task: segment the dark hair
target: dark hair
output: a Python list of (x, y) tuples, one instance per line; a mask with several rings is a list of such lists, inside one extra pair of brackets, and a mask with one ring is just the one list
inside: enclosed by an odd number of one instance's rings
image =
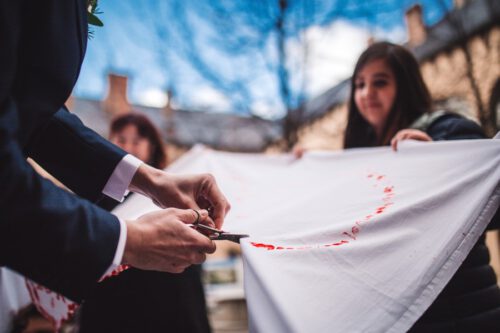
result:
[(139, 136), (147, 139), (150, 143), (152, 150), (150, 160), (145, 162), (156, 168), (162, 169), (166, 167), (166, 155), (162, 139), (158, 130), (146, 116), (138, 113), (129, 113), (117, 117), (113, 120), (110, 126), (110, 136), (115, 133), (119, 132), (128, 125), (134, 125), (137, 129)]
[[(399, 130), (406, 128), (419, 117), (423, 114), (431, 110), (432, 102), (431, 97), (422, 77), (418, 62), (408, 50), (401, 46), (387, 42), (377, 42), (368, 47), (360, 56), (355, 67), (351, 82), (351, 90), (348, 105), (348, 120), (344, 140), (344, 148), (365, 147), (388, 144), (393, 135)], [(383, 58), (392, 70), (396, 80), (396, 96), (380, 138), (376, 137), (374, 129), (361, 115), (355, 103), (355, 80), (360, 70), (369, 62)]]

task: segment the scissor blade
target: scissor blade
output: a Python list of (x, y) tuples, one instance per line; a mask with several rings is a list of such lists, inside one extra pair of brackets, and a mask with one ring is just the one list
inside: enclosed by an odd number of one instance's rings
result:
[(245, 237), (249, 237), (249, 235), (243, 234), (235, 234), (227, 232), (201, 224), (197, 224), (192, 226), (195, 228), (199, 228), (199, 229), (211, 232), (211, 233), (212, 234), (208, 235), (210, 239), (215, 240), (226, 240), (231, 241), (236, 243), (240, 243), (240, 239)]
[(194, 228), (198, 228), (206, 231), (210, 231), (210, 232), (219, 234), (224, 233), (224, 231), (214, 228), (208, 226), (200, 223), (193, 226)]
[(213, 240), (227, 240), (239, 244), (241, 238), (249, 237), (249, 235), (243, 234), (223, 233), (220, 234), (216, 236), (211, 236), (210, 238)]

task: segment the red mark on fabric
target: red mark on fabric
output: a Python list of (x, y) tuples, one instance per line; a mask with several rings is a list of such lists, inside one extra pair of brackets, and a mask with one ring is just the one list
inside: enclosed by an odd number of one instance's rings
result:
[[(357, 234), (359, 234), (363, 225), (371, 219), (385, 212), (389, 206), (395, 204), (391, 200), (395, 195), (394, 186), (387, 184), (387, 177), (384, 175), (378, 175), (375, 173), (369, 173), (366, 178), (373, 178), (377, 181), (383, 181), (379, 184), (384, 187), (382, 200), (384, 204), (376, 208), (373, 213), (366, 215), (364, 219), (355, 221), (350, 231), (346, 231), (342, 232), (342, 235), (346, 236), (353, 240), (357, 240)], [(329, 244), (311, 246), (289, 247), (277, 246), (270, 244), (259, 243), (251, 242), (251, 245), (258, 248), (264, 248), (268, 250), (303, 250), (316, 248), (320, 248), (344, 245), (350, 242), (347, 240), (341, 240), (341, 241)], [(377, 183), (373, 185), (377, 188)]]
[(356, 240), (356, 237), (354, 236), (355, 235), (348, 232), (343, 232), (342, 234), (347, 236), (348, 237), (354, 239), (352, 240)]
[(270, 244), (257, 243), (251, 242), (251, 243), (254, 247), (261, 248), (266, 248), (268, 250), (274, 250), (275, 248), (275, 246)]
[[(357, 226), (353, 226), (351, 229), (351, 233), (347, 232), (343, 232), (342, 234), (347, 236), (355, 240), (356, 240), (356, 236), (355, 236), (360, 230)], [(356, 221), (356, 224), (358, 224), (360, 222)]]

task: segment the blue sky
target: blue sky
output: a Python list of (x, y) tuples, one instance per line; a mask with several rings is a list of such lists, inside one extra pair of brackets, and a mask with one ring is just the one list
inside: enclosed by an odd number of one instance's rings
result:
[[(102, 12), (99, 16), (106, 26), (94, 29), (93, 38), (89, 41), (86, 56), (74, 95), (98, 100), (105, 96), (107, 89), (106, 73), (111, 72), (129, 76), (129, 98), (132, 103), (160, 106), (165, 102), (165, 92), (168, 87), (174, 91), (173, 105), (188, 109), (258, 115), (267, 118), (277, 118), (283, 115), (285, 109), (280, 98), (277, 71), (278, 62), (276, 24), (279, 12), (278, 1), (230, 0), (143, 0), (139, 2), (130, 0), (101, 0), (99, 6)], [(401, 43), (405, 41), (404, 11), (417, 1), (411, 0), (374, 0), (361, 2), (357, 0), (289, 0), (283, 25), (286, 36), (286, 61), (292, 94), (291, 105), (295, 106), (304, 99), (312, 98), (350, 75), (355, 61), (364, 48), (369, 36)], [(438, 21), (452, 5), (452, 0), (421, 0), (424, 12), (424, 23), (431, 25)]]

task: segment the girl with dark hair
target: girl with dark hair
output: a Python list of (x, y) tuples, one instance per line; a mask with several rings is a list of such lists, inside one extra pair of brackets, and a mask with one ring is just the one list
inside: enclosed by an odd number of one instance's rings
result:
[[(383, 146), (391, 144), (396, 151), (398, 140), (413, 139), (423, 141), (465, 139), (479, 139), (485, 137), (480, 127), (475, 123), (456, 114), (439, 111), (432, 112), (431, 97), (421, 75), (417, 61), (410, 52), (400, 46), (385, 42), (380, 42), (372, 45), (365, 50), (357, 62), (352, 79), (348, 115), (348, 120), (343, 148)], [(485, 235), (482, 235), (452, 279), (434, 302), (412, 328), (409, 332), (498, 332), (500, 328), (500, 290), (497, 285), (495, 273), (489, 263), (489, 253), (485, 243)], [(490, 223), (489, 229), (500, 228), (500, 217), (498, 212)], [(452, 223), (452, 221), (439, 221), (443, 223)]]
[[(174, 274), (152, 271), (147, 271), (131, 268), (123, 272), (118, 276), (103, 281), (85, 302), (80, 313), (80, 333), (119, 332), (186, 332), (201, 333), (210, 332), (203, 287), (201, 281), (201, 268), (198, 264), (188, 267), (183, 273)], [(166, 157), (165, 148), (159, 132), (149, 119), (143, 115), (135, 113), (130, 113), (114, 119), (111, 124), (109, 137), (112, 142), (136, 157), (156, 168), (163, 169), (166, 165)], [(105, 197), (97, 204), (106, 210), (113, 210), (119, 203), (112, 199)]]
[(351, 93), (348, 107), (349, 111), (344, 143), (344, 148), (362, 147), (383, 145), (387, 145), (398, 130), (409, 127), (412, 123), (424, 114), (431, 111), (431, 97), (420, 73), (419, 65), (411, 53), (400, 46), (383, 42), (372, 44), (361, 56), (356, 64), (351, 83)]

